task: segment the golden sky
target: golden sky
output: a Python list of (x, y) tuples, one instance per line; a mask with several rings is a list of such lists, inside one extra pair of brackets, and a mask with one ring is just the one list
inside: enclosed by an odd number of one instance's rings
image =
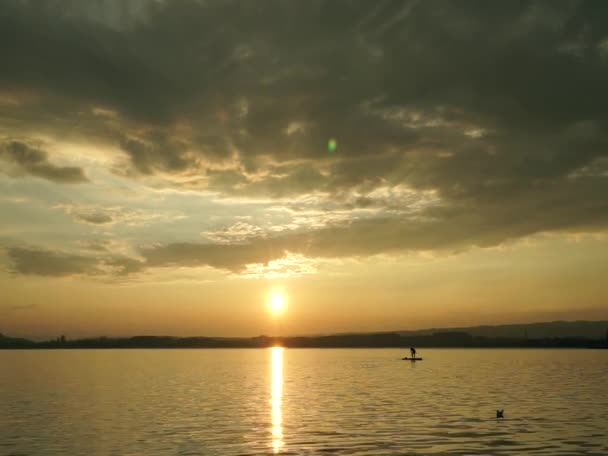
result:
[[(9, 1), (0, 3), (0, 222), (0, 333), (32, 337), (156, 334), (249, 336), (279, 332), (293, 334), (406, 329), (562, 319), (608, 319), (608, 90), (608, 11), (588, 3), (456, 4), (449, 2), (192, 2), (144, 1), (66, 2)], [(289, 306), (279, 320), (270, 315), (266, 303), (272, 290), (281, 290)]]

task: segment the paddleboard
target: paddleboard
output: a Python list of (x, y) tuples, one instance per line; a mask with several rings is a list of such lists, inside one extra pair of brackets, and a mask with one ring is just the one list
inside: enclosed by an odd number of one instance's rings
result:
[(405, 357), (403, 358), (402, 359), (402, 360), (419, 361), (423, 360), (423, 358), (413, 358)]

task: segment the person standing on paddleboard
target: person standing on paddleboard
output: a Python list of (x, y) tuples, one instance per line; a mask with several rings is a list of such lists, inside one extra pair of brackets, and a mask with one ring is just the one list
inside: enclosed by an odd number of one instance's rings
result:
[(411, 358), (416, 358), (416, 349), (413, 347), (410, 348)]

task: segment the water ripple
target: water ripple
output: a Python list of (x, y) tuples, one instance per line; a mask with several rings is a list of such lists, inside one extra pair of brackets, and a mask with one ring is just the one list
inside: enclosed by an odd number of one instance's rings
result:
[[(608, 455), (607, 419), (608, 391), (604, 383), (608, 373), (608, 351), (534, 350), (424, 350), (424, 363), (400, 363), (398, 350), (202, 350), (75, 350), (71, 351), (0, 351), (0, 456), (95, 455), (214, 455), (243, 456), (265, 454), (295, 455), (322, 454), (357, 455)], [(505, 408), (505, 419), (495, 419), (496, 408)]]

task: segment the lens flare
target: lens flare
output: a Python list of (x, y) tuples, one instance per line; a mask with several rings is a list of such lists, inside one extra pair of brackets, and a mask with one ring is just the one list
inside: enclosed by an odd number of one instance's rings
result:
[(337, 143), (336, 139), (332, 138), (330, 139), (329, 140), (327, 146), (328, 151), (331, 152), (335, 152), (337, 149)]

